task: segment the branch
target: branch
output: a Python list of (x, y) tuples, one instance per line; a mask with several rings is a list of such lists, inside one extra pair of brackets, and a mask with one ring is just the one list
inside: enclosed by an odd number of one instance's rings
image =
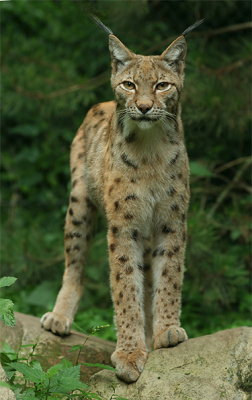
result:
[(237, 172), (234, 177), (234, 178), (223, 191), (217, 199), (216, 202), (211, 209), (208, 215), (208, 218), (212, 218), (213, 215), (221, 204), (228, 194), (237, 183), (238, 182), (245, 171), (252, 162), (252, 157), (249, 157), (239, 170)]
[(242, 163), (246, 161), (251, 159), (251, 157), (243, 157), (236, 159), (225, 164), (214, 170), (213, 173), (219, 173), (236, 165), (240, 163)]
[(220, 68), (216, 70), (212, 69), (209, 68), (203, 65), (200, 65), (200, 69), (212, 75), (220, 75), (231, 72), (232, 71), (235, 69), (242, 67), (246, 62), (251, 61), (251, 57), (247, 57), (237, 61), (236, 62), (225, 67)]
[(87, 81), (80, 85), (80, 84), (73, 85), (56, 91), (54, 91), (48, 94), (44, 94), (40, 92), (28, 92), (24, 90), (19, 86), (15, 88), (17, 92), (25, 95), (28, 97), (36, 99), (49, 99), (64, 95), (73, 92), (80, 90), (91, 90), (96, 88), (107, 82), (109, 79), (110, 74), (109, 71), (106, 71), (93, 78), (88, 79)]

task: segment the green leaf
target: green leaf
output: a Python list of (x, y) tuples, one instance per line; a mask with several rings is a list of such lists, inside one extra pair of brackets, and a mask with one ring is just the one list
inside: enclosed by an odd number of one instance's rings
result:
[(115, 371), (117, 370), (113, 367), (108, 365), (97, 363), (81, 363), (81, 365), (83, 365), (91, 367), (95, 367), (104, 369), (114, 371)]
[(5, 342), (3, 346), (3, 353), (8, 355), (8, 356), (12, 361), (17, 359), (18, 358), (18, 354), (10, 347), (8, 343)]
[(0, 280), (0, 288), (3, 287), (12, 285), (17, 279), (18, 278), (10, 277), (2, 277)]
[(80, 365), (76, 366), (64, 369), (58, 372), (58, 374), (53, 376), (51, 380), (51, 390), (50, 388), (51, 393), (60, 394), (66, 394), (73, 390), (82, 389), (88, 389), (88, 386), (80, 381)]
[(30, 361), (30, 366), (34, 367), (34, 368), (39, 370), (42, 371), (42, 367), (40, 363), (38, 362), (40, 361), (34, 360), (31, 362)]
[(57, 364), (53, 366), (47, 370), (47, 374), (48, 378), (50, 378), (58, 373), (60, 370), (61, 369), (63, 368), (62, 364)]
[(74, 345), (74, 347), (73, 345), (69, 351), (70, 352), (71, 352), (82, 349), (83, 347), (83, 345)]
[(211, 177), (215, 175), (205, 166), (200, 163), (195, 161), (191, 161), (190, 164), (190, 171), (191, 175), (202, 177)]
[(15, 326), (15, 321), (16, 323), (15, 317), (13, 311), (13, 307), (14, 305), (12, 301), (8, 299), (0, 299), (0, 311), (1, 309), (0, 315), (0, 319), (8, 326)]
[(61, 360), (61, 363), (63, 367), (63, 369), (69, 368), (73, 366), (72, 362), (64, 358)]
[(41, 383), (47, 379), (47, 376), (45, 372), (36, 368), (30, 366), (26, 364), (19, 362), (15, 362), (17, 363), (12, 363), (9, 365), (17, 371), (23, 374), (24, 378), (29, 380), (32, 382), (37, 383)]

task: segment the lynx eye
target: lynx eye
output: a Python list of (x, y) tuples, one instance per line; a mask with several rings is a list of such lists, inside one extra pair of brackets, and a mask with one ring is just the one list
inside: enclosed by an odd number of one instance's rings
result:
[(161, 82), (156, 85), (156, 90), (165, 91), (165, 90), (169, 90), (171, 86), (171, 84), (167, 82)]
[(124, 89), (129, 90), (134, 90), (135, 88), (135, 86), (132, 82), (128, 81), (124, 81), (122, 84), (122, 87), (123, 85)]

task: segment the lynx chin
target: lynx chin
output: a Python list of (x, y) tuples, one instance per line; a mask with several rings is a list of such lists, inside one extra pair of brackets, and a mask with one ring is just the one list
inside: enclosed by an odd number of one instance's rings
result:
[(187, 340), (187, 334), (179, 323), (187, 226), (186, 218), (189, 199), (189, 168), (181, 118), (180, 95), (183, 87), (186, 47), (185, 35), (199, 23), (189, 28), (180, 36), (159, 56), (144, 56), (133, 53), (98, 20), (99, 25), (109, 33), (109, 46), (112, 62), (111, 83), (116, 100), (95, 105), (87, 114), (72, 143), (70, 159), (72, 185), (65, 227), (65, 271), (61, 288), (53, 311), (45, 314), (41, 320), (42, 326), (56, 334), (65, 335), (69, 333), (83, 291), (84, 279), (84, 267), (90, 242), (94, 232), (97, 211), (102, 210), (107, 219), (108, 228), (107, 235), (110, 269), (110, 281), (117, 331), (117, 347), (111, 358), (119, 377), (126, 382), (135, 382), (143, 370), (149, 351), (176, 345)]

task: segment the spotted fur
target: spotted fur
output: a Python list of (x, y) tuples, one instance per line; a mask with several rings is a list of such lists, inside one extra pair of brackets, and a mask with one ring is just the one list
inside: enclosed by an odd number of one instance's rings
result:
[(105, 213), (108, 223), (107, 235), (110, 267), (110, 280), (117, 330), (117, 346), (111, 360), (116, 367), (118, 376), (127, 382), (135, 381), (142, 371), (147, 358), (147, 349), (173, 346), (188, 338), (179, 321), (186, 234), (186, 216), (189, 199), (189, 169), (181, 119), (180, 95), (183, 86), (186, 46), (185, 38), (181, 35), (159, 56), (143, 56), (132, 53), (114, 35), (110, 34), (109, 44), (112, 60), (112, 71), (111, 82), (116, 101), (98, 104), (89, 111), (72, 144), (70, 161), (72, 178), (72, 185), (65, 227), (65, 250), (66, 266), (63, 281), (53, 312), (45, 314), (42, 318), (43, 327), (61, 335), (68, 334), (83, 291), (83, 271), (91, 238), (94, 232), (96, 215), (98, 208)]

